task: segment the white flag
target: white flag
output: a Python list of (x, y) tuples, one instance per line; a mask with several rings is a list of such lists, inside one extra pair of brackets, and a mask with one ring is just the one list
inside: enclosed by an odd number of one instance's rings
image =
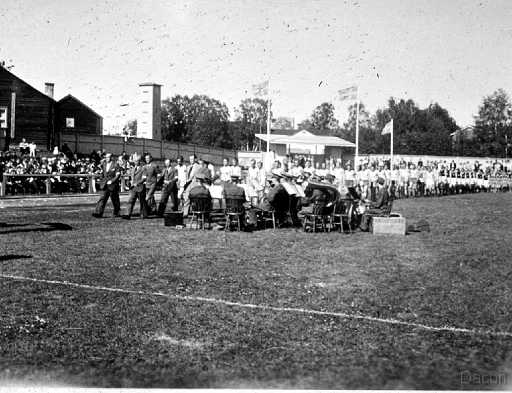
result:
[(338, 97), (337, 95), (338, 100), (342, 101), (347, 100), (353, 100), (357, 99), (357, 87), (355, 86), (350, 86), (352, 87), (345, 88), (338, 91)]
[(269, 92), (269, 82), (268, 80), (259, 84), (256, 84), (252, 86), (253, 92), (254, 95), (258, 97), (261, 96), (268, 96)]
[(381, 133), (381, 135), (390, 134), (394, 133), (393, 132), (393, 119), (391, 119), (384, 127)]

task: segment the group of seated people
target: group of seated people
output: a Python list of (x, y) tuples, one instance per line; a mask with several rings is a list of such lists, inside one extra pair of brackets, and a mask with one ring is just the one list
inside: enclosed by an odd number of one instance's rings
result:
[[(365, 198), (352, 186), (338, 187), (335, 183), (335, 175), (329, 174), (323, 177), (305, 172), (300, 175), (277, 170), (266, 173), (261, 165), (253, 160), (245, 175), (236, 164), (234, 159), (231, 166), (225, 161), (219, 171), (212, 171), (208, 164), (194, 155), (190, 156), (187, 165), (181, 156), (175, 160), (165, 159), (163, 169), (154, 163), (150, 154), (145, 154), (141, 164), (141, 156), (135, 154), (132, 158), (129, 173), (130, 194), (124, 218), (129, 219), (133, 216), (134, 206), (138, 199), (140, 206), (139, 213), (143, 219), (153, 215), (162, 217), (167, 210), (178, 211), (183, 218), (193, 219), (198, 210), (203, 213), (210, 214), (214, 211), (224, 211), (226, 215), (233, 214), (238, 215), (240, 229), (253, 230), (266, 223), (271, 215), (274, 227), (304, 226), (305, 219), (311, 216), (330, 219), (333, 213), (346, 213), (351, 204), (363, 209), (353, 210), (354, 220), (348, 218), (348, 225), (357, 226), (361, 224), (361, 230), (368, 230), (368, 218), (374, 215), (383, 214), (389, 206), (391, 200), (383, 178), (377, 178), (377, 191), (372, 198)], [(107, 155), (107, 165), (103, 165), (104, 175), (100, 181), (118, 182), (122, 170), (114, 161), (111, 155)], [(103, 194), (93, 215), (101, 219), (109, 195)], [(114, 206), (114, 215), (120, 215), (120, 206), (118, 196), (114, 195), (112, 199)], [(162, 191), (158, 203), (155, 198), (155, 191), (161, 187)]]

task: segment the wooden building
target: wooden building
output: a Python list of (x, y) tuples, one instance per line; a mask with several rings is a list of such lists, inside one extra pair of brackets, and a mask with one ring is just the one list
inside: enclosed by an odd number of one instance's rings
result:
[(67, 95), (67, 96), (58, 101), (58, 123), (62, 132), (76, 132), (81, 134), (94, 135), (101, 135), (103, 127), (103, 118), (90, 108), (72, 95)]
[(51, 150), (55, 146), (60, 146), (60, 133), (73, 131), (90, 135), (102, 135), (102, 117), (74, 97), (68, 95), (58, 102), (53, 99), (53, 84), (46, 84), (46, 94), (39, 91), (0, 65), (0, 149), (5, 150), (9, 145), (18, 144), (24, 137), (28, 143), (33, 142), (41, 149)]

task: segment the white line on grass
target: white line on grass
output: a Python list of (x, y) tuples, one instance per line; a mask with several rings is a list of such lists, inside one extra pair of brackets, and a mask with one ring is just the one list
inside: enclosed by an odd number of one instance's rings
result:
[(160, 292), (148, 292), (144, 291), (100, 286), (96, 286), (65, 281), (47, 280), (28, 277), (4, 274), (0, 274), (0, 278), (21, 281), (25, 281), (66, 286), (91, 290), (131, 294), (135, 294), (145, 296), (153, 296), (195, 302), (201, 302), (226, 305), (227, 306), (268, 311), (285, 312), (335, 317), (349, 319), (356, 319), (393, 325), (399, 325), (431, 331), (438, 332), (446, 332), (497, 337), (512, 337), (512, 332), (487, 330), (483, 329), (472, 329), (448, 326), (432, 326), (419, 323), (403, 321), (391, 318), (381, 318), (365, 315), (340, 312), (334, 312), (288, 307), (282, 307), (236, 302), (220, 299), (196, 296), (189, 296), (168, 294)]

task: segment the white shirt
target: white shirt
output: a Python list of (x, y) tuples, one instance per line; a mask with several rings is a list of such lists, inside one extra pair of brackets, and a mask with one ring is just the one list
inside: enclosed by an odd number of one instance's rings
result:
[(186, 165), (182, 164), (181, 166), (179, 165), (176, 166), (176, 168), (178, 175), (178, 186), (183, 188), (187, 181), (187, 169)]
[(229, 166), (223, 166), (219, 168), (220, 174), (220, 180), (225, 181), (229, 181), (231, 177), (231, 167)]
[(241, 167), (239, 166), (231, 166), (231, 176), (239, 176), (237, 177), (241, 178)]

